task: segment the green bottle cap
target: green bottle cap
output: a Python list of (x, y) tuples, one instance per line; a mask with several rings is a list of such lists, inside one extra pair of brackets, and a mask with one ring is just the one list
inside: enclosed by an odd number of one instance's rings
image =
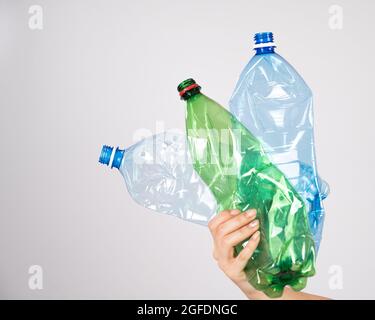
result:
[(199, 93), (201, 88), (195, 81), (194, 79), (190, 78), (186, 80), (185, 80), (178, 85), (177, 89), (181, 98), (181, 99), (186, 100)]

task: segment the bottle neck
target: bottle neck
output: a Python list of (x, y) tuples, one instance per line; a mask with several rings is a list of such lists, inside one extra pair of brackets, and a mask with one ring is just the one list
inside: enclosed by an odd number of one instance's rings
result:
[(185, 96), (183, 100), (188, 101), (192, 101), (196, 99), (203, 94), (199, 91), (195, 92), (191, 92), (186, 98)]
[(180, 93), (181, 99), (185, 100), (186, 101), (194, 97), (195, 97), (200, 94), (200, 91), (201, 87), (197, 86), (196, 86), (192, 88), (185, 88), (189, 90), (187, 90)]
[(112, 163), (111, 168), (115, 168), (120, 169), (122, 162), (124, 156), (125, 150), (120, 149), (117, 147), (115, 151), (115, 152)]
[(256, 55), (265, 54), (274, 53), (275, 51), (275, 46), (271, 46), (267, 47), (261, 47), (253, 49), (257, 52), (255, 53)]

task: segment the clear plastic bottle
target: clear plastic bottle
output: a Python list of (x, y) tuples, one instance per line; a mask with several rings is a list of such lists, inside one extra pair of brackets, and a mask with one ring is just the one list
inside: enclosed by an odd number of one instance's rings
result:
[(272, 162), (278, 166), (305, 201), (309, 212), (309, 221), (311, 230), (314, 237), (317, 250), (320, 243), (324, 217), (324, 210), (322, 201), (329, 193), (328, 184), (318, 177), (316, 166), (313, 131), (313, 109), (312, 92), (303, 79), (289, 63), (275, 52), (275, 46), (272, 32), (264, 32), (255, 34), (254, 40), (256, 52), (242, 72), (229, 103), (231, 112), (261, 141), (265, 151)]
[(124, 178), (129, 194), (138, 204), (158, 212), (178, 217), (182, 219), (205, 226), (217, 210), (216, 201), (210, 190), (194, 170), (186, 146), (186, 136), (175, 132), (165, 132), (145, 139), (124, 150), (117, 148), (113, 154), (113, 147), (103, 146), (99, 160), (101, 164), (109, 165), (112, 159), (111, 168), (117, 168)]

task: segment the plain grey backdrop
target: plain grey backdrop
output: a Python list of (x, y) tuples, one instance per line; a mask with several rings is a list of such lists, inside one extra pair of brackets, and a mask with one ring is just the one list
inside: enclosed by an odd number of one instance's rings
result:
[[(0, 0), (0, 297), (8, 299), (107, 298), (174, 298), (243, 299), (243, 295), (218, 268), (212, 257), (211, 238), (206, 228), (144, 209), (132, 201), (118, 172), (97, 164), (102, 143), (124, 147), (134, 143), (140, 131), (154, 133), (163, 129), (184, 128), (184, 103), (179, 100), (175, 86), (187, 77), (195, 77), (207, 95), (226, 106), (240, 72), (252, 55), (252, 34), (261, 31), (273, 31), (278, 52), (298, 70), (314, 92), (316, 148), (319, 174), (331, 185), (331, 193), (325, 204), (327, 214), (322, 243), (317, 262), (319, 273), (309, 281), (306, 291), (335, 298), (374, 298), (374, 184), (374, 99), (375, 46), (373, 41), (375, 1), (272, 1), (164, 0), (114, 1)], [(43, 269), (43, 290), (29, 288), (29, 267), (37, 264)], [(32, 24), (34, 4), (43, 8), (43, 29), (33, 29)], [(338, 29), (334, 14), (341, 10), (343, 23)]]

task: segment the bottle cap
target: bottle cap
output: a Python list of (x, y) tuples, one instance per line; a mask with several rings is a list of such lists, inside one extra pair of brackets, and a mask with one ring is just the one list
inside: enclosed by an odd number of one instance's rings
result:
[(108, 166), (110, 162), (111, 157), (113, 149), (113, 147), (105, 145), (103, 145), (99, 159), (99, 163), (104, 164)]
[(194, 79), (190, 78), (186, 80), (185, 80), (178, 85), (177, 89), (181, 98), (181, 99), (186, 100), (198, 93), (200, 93), (200, 91), (201, 87), (196, 83)]
[(274, 40), (273, 33), (271, 32), (259, 32), (261, 33), (256, 33), (254, 37), (254, 48), (258, 48), (262, 47), (273, 46), (274, 44)]
[(254, 37), (254, 47), (253, 47), (256, 52), (256, 55), (261, 54), (274, 53), (274, 48), (276, 47), (273, 41), (273, 33), (271, 32), (263, 32), (259, 33), (256, 33)]

